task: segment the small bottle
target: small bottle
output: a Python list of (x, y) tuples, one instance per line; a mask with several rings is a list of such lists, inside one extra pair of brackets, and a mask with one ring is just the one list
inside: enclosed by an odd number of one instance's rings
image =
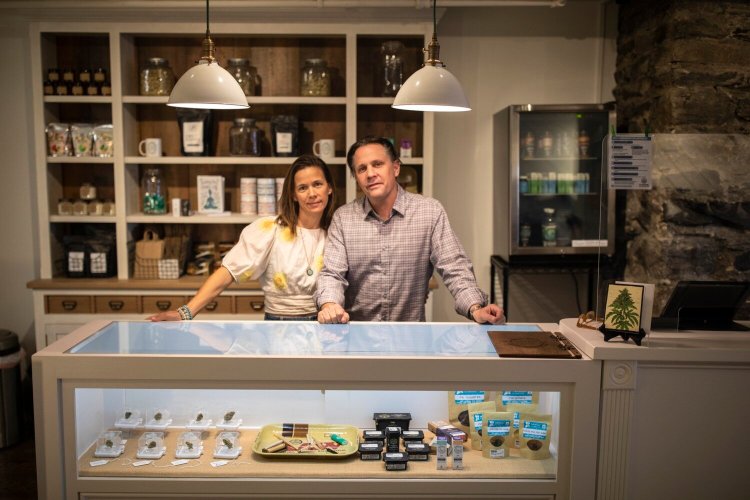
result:
[(78, 81), (84, 85), (85, 86), (89, 83), (91, 82), (91, 73), (89, 69), (82, 69), (79, 73), (78, 77)]
[(407, 139), (401, 139), (400, 144), (400, 158), (412, 158), (412, 144), (411, 140)]
[(557, 230), (557, 225), (554, 220), (555, 208), (544, 208), (545, 221), (542, 225), (542, 231), (543, 247), (552, 247), (556, 246)]
[(551, 157), (553, 150), (553, 145), (554, 141), (552, 136), (549, 131), (545, 131), (545, 132), (542, 138), (542, 149), (544, 157)]
[(520, 242), (522, 247), (528, 246), (531, 233), (531, 227), (527, 224), (522, 224), (520, 230)]
[(64, 69), (62, 73), (62, 81), (66, 82), (68, 85), (72, 85), (75, 79), (75, 72), (71, 69), (67, 68), (69, 69)]
[(521, 194), (525, 194), (529, 192), (529, 181), (528, 176), (524, 175), (523, 175), (519, 177), (519, 191)]
[(587, 158), (589, 154), (590, 141), (590, 137), (585, 130), (581, 130), (578, 140), (579, 148), (579, 155), (583, 158)]
[(56, 85), (60, 80), (60, 72), (58, 68), (49, 68), (48, 71), (47, 76), (47, 80), (53, 84), (54, 85)]
[(557, 174), (554, 172), (550, 172), (548, 175), (548, 193), (553, 194), (557, 193)]
[(527, 158), (533, 158), (535, 154), (535, 136), (532, 131), (528, 131), (524, 137), (522, 142), (524, 157)]
[(105, 69), (100, 67), (101, 68), (97, 68), (93, 75), (93, 80), (95, 83), (102, 84), (107, 80), (106, 75), (106, 71)]
[(69, 95), (69, 87), (67, 83), (63, 81), (58, 81), (55, 85), (55, 95), (61, 96), (65, 96)]
[(99, 86), (98, 84), (94, 82), (90, 82), (86, 88), (85, 91), (87, 96), (95, 96), (99, 95)]
[(99, 87), (100, 93), (103, 96), (111, 96), (112, 94), (111, 83), (107, 81), (106, 81)]
[(83, 96), (84, 94), (84, 88), (83, 84), (79, 81), (75, 81), (71, 87), (70, 86), (71, 91), (71, 95), (76, 96)]

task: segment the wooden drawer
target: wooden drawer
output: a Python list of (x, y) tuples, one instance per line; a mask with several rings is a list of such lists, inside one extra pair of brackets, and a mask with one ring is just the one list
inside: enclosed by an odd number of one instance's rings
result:
[(147, 314), (152, 313), (156, 313), (166, 311), (175, 310), (182, 305), (186, 303), (186, 296), (174, 296), (170, 295), (168, 296), (142, 296), (143, 312)]
[(261, 295), (257, 296), (235, 296), (236, 304), (236, 314), (260, 314), (264, 313), (264, 296)]
[(125, 314), (130, 314), (139, 313), (139, 301), (137, 296), (94, 296), (95, 312), (101, 314), (114, 314), (118, 313)]
[(49, 295), (45, 297), (46, 301), (46, 312), (49, 314), (84, 314), (92, 312), (91, 296), (65, 295)]
[(215, 298), (210, 302), (201, 310), (200, 314), (232, 314), (232, 306), (233, 298), (229, 296), (222, 297), (220, 296)]

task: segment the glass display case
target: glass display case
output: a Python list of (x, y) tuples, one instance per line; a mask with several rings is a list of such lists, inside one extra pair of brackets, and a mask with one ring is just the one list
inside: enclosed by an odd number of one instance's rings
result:
[(610, 256), (614, 250), (614, 190), (607, 189), (605, 139), (615, 122), (614, 106), (606, 104), (590, 105), (517, 105), (506, 108), (495, 115), (494, 122), (494, 252), (508, 262), (519, 256), (604, 253)]
[[(350, 497), (353, 487), (364, 496), (395, 494), (403, 498), (445, 494), (467, 498), (499, 494), (504, 499), (528, 494), (540, 498), (585, 498), (594, 495), (596, 435), (586, 431), (597, 426), (600, 362), (585, 358), (580, 360), (500, 359), (488, 338), (488, 330), (552, 330), (555, 324), (487, 326), (465, 323), (355, 323), (344, 325), (292, 322), (203, 322), (164, 323), (96, 321), (82, 327), (33, 356), (40, 498), (107, 498), (115, 492), (133, 498), (152, 498), (154, 491), (190, 498), (237, 498), (279, 495), (290, 497)], [(503, 460), (486, 458), (468, 442), (464, 446), (463, 469), (438, 469), (434, 453), (425, 460), (409, 461), (406, 470), (394, 472), (381, 460), (361, 459), (356, 445), (363, 440), (363, 429), (376, 429), (375, 413), (410, 413), (409, 429), (422, 430), (426, 445), (434, 436), (430, 422), (454, 421), (467, 423), (468, 402), (503, 400), (497, 394), (534, 392), (536, 413), (549, 418), (550, 432), (543, 450), (550, 453), (532, 460), (513, 448)], [(165, 429), (156, 431), (150, 420), (171, 420)], [(102, 459), (108, 438), (118, 449)], [(239, 425), (227, 431), (220, 423), (234, 419)]]

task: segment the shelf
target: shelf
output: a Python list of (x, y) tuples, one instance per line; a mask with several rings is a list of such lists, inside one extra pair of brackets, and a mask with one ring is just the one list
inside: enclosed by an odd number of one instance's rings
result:
[[(346, 97), (313, 97), (291, 96), (271, 96), (267, 97), (261, 96), (249, 96), (247, 100), (251, 107), (255, 104), (291, 104), (314, 105), (346, 105)], [(167, 104), (169, 96), (150, 96), (130, 95), (122, 97), (123, 103), (134, 104)]]
[(361, 97), (356, 100), (356, 104), (367, 105), (393, 105), (394, 97)]
[[(280, 165), (290, 165), (295, 161), (296, 157), (257, 157), (223, 156), (219, 157), (197, 156), (175, 156), (153, 157), (128, 156), (124, 158), (126, 164), (177, 164), (222, 165), (236, 165), (240, 164), (255, 165), (267, 165), (271, 164)], [(346, 158), (341, 157), (325, 160), (327, 164), (346, 164)]]
[(170, 214), (162, 215), (149, 215), (141, 213), (126, 216), (126, 223), (147, 223), (170, 224), (249, 224), (262, 216), (254, 215), (244, 215), (237, 213), (231, 213), (227, 215), (201, 215), (199, 214), (187, 216), (174, 216)]
[(531, 157), (533, 158), (525, 157), (521, 157), (521, 161), (532, 161), (530, 162), (539, 161), (585, 161), (598, 160), (601, 158), (595, 157), (580, 157), (577, 156), (573, 157)]
[(61, 163), (82, 164), (114, 164), (114, 157), (95, 157), (91, 156), (85, 157), (63, 156), (57, 157), (47, 156), (47, 164)]
[(520, 192), (521, 196), (534, 197), (543, 197), (564, 196), (593, 196), (599, 194), (595, 192), (589, 192), (587, 193), (521, 193)]
[[(27, 288), (38, 290), (142, 290), (196, 290), (206, 281), (206, 276), (192, 276), (184, 275), (177, 279), (164, 280), (101, 278), (69, 278), (37, 279), (27, 283)], [(227, 291), (247, 290), (260, 291), (261, 287), (258, 281), (253, 280), (240, 283), (231, 283)]]
[(116, 223), (116, 216), (104, 216), (94, 215), (74, 216), (50, 215), (49, 220), (52, 223)]
[(98, 104), (110, 104), (114, 101), (111, 96), (44, 96), (44, 103), (75, 103)]

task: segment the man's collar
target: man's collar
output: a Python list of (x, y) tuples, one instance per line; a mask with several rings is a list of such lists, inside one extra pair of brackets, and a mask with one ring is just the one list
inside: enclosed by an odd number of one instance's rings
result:
[[(399, 185), (397, 183), (397, 197), (395, 201), (392, 209), (392, 213), (394, 212), (404, 216), (406, 205), (406, 197), (404, 189)], [(363, 218), (366, 219), (371, 213), (374, 217), (378, 217), (377, 214), (370, 203), (368, 198), (365, 195), (362, 206), (363, 212)]]

